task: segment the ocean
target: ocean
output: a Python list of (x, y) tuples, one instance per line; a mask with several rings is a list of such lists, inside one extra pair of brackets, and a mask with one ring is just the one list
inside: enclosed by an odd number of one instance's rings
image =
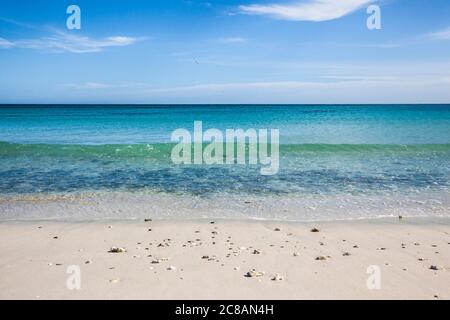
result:
[[(397, 216), (450, 217), (450, 105), (160, 105), (120, 105), (0, 106), (0, 220), (40, 220), (51, 219), (78, 220), (159, 218), (164, 219), (196, 219), (200, 218), (259, 219), (294, 221), (365, 219)], [(194, 121), (202, 121), (204, 129), (278, 129), (280, 133), (280, 157), (278, 174), (266, 176), (260, 174), (260, 165), (174, 165), (171, 159), (171, 132), (182, 127), (193, 132)]]

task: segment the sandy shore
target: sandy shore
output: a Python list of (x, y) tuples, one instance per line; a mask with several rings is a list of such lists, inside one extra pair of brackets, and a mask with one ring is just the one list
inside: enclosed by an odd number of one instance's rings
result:
[[(302, 223), (250, 222), (221, 221), (185, 222), (164, 221), (67, 223), (47, 222), (0, 222), (0, 299), (102, 299), (350, 299), (450, 299), (450, 220), (428, 223), (394, 219), (390, 221), (366, 222)], [(75, 274), (68, 274), (66, 270), (73, 271), (70, 266), (80, 269), (80, 290), (67, 289), (67, 279)], [(369, 278), (368, 267), (370, 272), (379, 269), (379, 278), (376, 271), (370, 279), (371, 289), (366, 285)], [(113, 247), (124, 248), (126, 252), (112, 253), (108, 251)], [(256, 269), (251, 278), (246, 276), (251, 269)], [(311, 228), (318, 228), (319, 232), (311, 232)], [(375, 288), (379, 280), (380, 289)]]

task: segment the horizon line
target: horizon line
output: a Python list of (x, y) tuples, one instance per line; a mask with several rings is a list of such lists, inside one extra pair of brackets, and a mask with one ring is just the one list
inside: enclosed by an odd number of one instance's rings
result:
[(419, 106), (424, 105), (450, 105), (450, 102), (440, 103), (431, 102), (429, 103), (266, 103), (215, 103), (0, 103), (0, 107), (9, 106), (24, 106), (22, 107), (31, 106), (383, 106), (392, 105), (396, 106), (413, 105)]

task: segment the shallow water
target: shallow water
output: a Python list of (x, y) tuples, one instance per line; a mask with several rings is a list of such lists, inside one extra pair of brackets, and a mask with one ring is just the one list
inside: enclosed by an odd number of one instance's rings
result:
[[(0, 107), (0, 219), (31, 218), (130, 218), (143, 216), (142, 212), (151, 207), (155, 215), (163, 217), (239, 217), (296, 220), (370, 218), (408, 213), (419, 216), (449, 216), (450, 154), (450, 105), (386, 106), (138, 106)], [(169, 158), (173, 145), (170, 141), (171, 132), (179, 127), (193, 131), (193, 121), (202, 120), (204, 128), (235, 129), (280, 129), (280, 169), (277, 175), (261, 176), (258, 165), (209, 166), (203, 165), (174, 165)], [(93, 199), (97, 199), (86, 207), (74, 205), (74, 199)]]

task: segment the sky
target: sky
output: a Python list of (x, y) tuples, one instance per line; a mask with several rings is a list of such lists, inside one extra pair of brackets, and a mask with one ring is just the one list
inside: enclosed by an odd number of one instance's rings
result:
[[(309, 104), (318, 103), (450, 103), (450, 1), (446, 0), (151, 0), (96, 0), (0, 0), (0, 103), (130, 103), (167, 104), (199, 103), (203, 104), (278, 103)], [(68, 29), (66, 22), (70, 15), (66, 11), (71, 4), (80, 7), (81, 29)], [(368, 6), (380, 7), (381, 29), (367, 28)]]

